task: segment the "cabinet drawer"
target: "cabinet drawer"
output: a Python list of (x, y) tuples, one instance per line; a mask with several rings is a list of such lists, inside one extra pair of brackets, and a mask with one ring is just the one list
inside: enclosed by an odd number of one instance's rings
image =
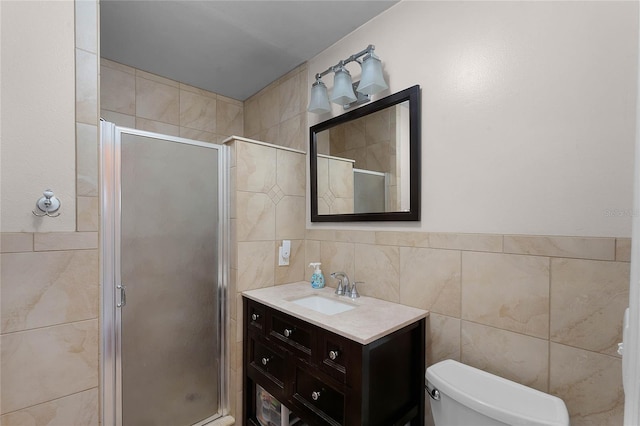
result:
[(345, 399), (344, 394), (329, 386), (319, 379), (306, 373), (303, 369), (297, 366), (295, 382), (294, 398), (317, 415), (323, 418), (327, 423), (340, 425), (344, 423), (344, 407)]
[(250, 330), (253, 330), (263, 334), (265, 329), (265, 319), (266, 317), (265, 306), (250, 300), (247, 300), (247, 308), (245, 314), (245, 320)]
[(249, 366), (256, 370), (281, 390), (285, 389), (284, 388), (286, 366), (284, 354), (270, 347), (266, 344), (254, 338), (250, 338), (248, 343), (249, 355)]
[(349, 340), (340, 336), (324, 331), (319, 335), (319, 355), (320, 353), (319, 366), (320, 370), (337, 380), (341, 382), (346, 382), (346, 377), (349, 365), (353, 363), (349, 361), (353, 356), (357, 355), (355, 350), (351, 347)]
[(314, 334), (310, 324), (301, 321), (287, 315), (276, 312), (271, 312), (271, 320), (267, 327), (269, 336), (277, 339), (289, 347), (301, 357), (304, 359), (309, 359), (311, 355), (314, 338)]

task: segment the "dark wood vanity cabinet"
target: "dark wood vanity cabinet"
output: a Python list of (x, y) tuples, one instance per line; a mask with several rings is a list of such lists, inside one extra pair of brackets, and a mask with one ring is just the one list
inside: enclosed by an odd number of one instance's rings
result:
[(260, 426), (256, 419), (256, 384), (260, 386), (289, 409), (305, 423), (310, 425), (383, 426), (424, 425), (425, 318), (421, 319), (368, 344), (364, 345), (244, 297), (244, 346), (243, 361), (244, 365), (243, 414), (244, 424)]

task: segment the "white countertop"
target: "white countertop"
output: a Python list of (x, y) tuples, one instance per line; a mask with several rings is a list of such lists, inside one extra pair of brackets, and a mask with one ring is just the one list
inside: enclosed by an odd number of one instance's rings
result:
[[(352, 340), (362, 344), (368, 344), (380, 338), (427, 316), (428, 311), (361, 295), (358, 299), (351, 299), (346, 296), (338, 296), (334, 294), (335, 288), (313, 289), (309, 282), (299, 282), (291, 284), (281, 285), (242, 292), (246, 297)], [(327, 298), (334, 298), (338, 301), (356, 306), (355, 309), (331, 315), (327, 315), (299, 305), (291, 301), (310, 295), (320, 295)]]

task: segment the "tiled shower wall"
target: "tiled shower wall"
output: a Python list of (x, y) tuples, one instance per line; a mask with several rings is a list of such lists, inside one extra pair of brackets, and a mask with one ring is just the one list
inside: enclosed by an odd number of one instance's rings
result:
[(232, 135), (243, 136), (243, 102), (149, 73), (102, 58), (100, 63), (101, 73), (101, 117), (120, 126), (219, 144), (227, 137)]
[(76, 232), (32, 233), (2, 233), (0, 246), (2, 268), (0, 278), (2, 298), (1, 305), (1, 423), (6, 426), (31, 424), (38, 425), (99, 425), (98, 381), (99, 291), (98, 231), (98, 32), (98, 5), (94, 0), (75, 1), (76, 140), (69, 142), (76, 145), (76, 195), (77, 209)]

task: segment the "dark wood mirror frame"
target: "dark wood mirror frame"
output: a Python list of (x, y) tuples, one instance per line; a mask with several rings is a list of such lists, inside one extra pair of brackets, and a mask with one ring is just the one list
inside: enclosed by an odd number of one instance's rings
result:
[[(397, 93), (391, 95), (359, 108), (310, 127), (310, 158), (311, 222), (342, 222), (365, 221), (420, 221), (421, 191), (421, 115), (420, 86), (416, 85)], [(318, 133), (339, 125), (368, 115), (401, 103), (409, 101), (409, 116), (410, 142), (409, 151), (410, 155), (409, 164), (410, 196), (409, 211), (338, 214), (318, 214), (317, 143), (317, 137)]]

